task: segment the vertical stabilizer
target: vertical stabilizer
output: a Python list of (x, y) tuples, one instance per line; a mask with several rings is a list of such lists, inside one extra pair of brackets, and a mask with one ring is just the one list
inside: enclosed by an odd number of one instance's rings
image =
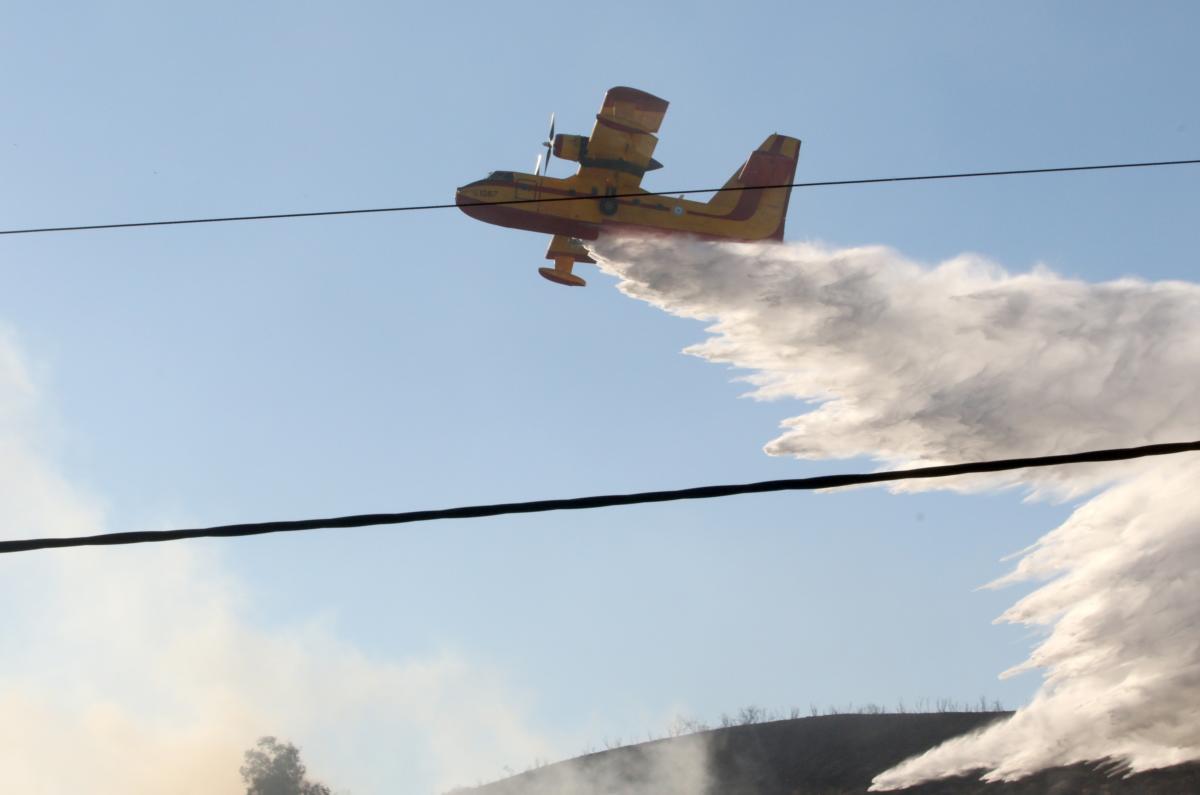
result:
[[(799, 139), (772, 133), (723, 186), (726, 190), (718, 194), (707, 204), (730, 220), (746, 222), (745, 239), (765, 239), (782, 240), (788, 207), (801, 144)], [(786, 187), (766, 187), (762, 186), (790, 186)]]

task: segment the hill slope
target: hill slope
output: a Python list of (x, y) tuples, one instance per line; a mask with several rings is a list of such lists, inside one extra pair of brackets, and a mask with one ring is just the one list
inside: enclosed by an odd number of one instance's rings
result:
[[(831, 715), (732, 727), (596, 753), (530, 771), (464, 792), (476, 795), (742, 795), (856, 795), (866, 792), (872, 777), (908, 757), (923, 752), (942, 741), (984, 726), (1008, 713), (939, 713), (931, 714)], [(1188, 764), (1126, 778), (1112, 777), (1090, 765), (1048, 770), (1014, 783), (985, 784), (974, 778), (947, 779), (904, 790), (905, 795), (1043, 795), (1047, 793), (1066, 795), (1177, 795), (1200, 792), (1200, 764)]]

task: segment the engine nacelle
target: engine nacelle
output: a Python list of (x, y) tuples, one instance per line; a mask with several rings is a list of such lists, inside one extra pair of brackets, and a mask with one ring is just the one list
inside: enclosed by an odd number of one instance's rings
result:
[(555, 157), (565, 160), (578, 162), (587, 156), (588, 137), (579, 135), (557, 134), (554, 139), (553, 150)]

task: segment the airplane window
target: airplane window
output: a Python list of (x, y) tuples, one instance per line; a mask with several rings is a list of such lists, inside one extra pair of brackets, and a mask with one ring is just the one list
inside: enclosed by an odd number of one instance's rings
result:
[(500, 181), (513, 181), (513, 172), (495, 171), (490, 174), (488, 178), (491, 180)]

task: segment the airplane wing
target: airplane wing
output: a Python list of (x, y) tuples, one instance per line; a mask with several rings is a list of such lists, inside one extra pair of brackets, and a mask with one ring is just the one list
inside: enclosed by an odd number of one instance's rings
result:
[(662, 166), (652, 157), (657, 141), (655, 134), (660, 127), (668, 106), (667, 101), (640, 90), (627, 87), (614, 87), (607, 92), (592, 132), (586, 143), (586, 156), (581, 158), (579, 176), (581, 182), (594, 184), (611, 192), (628, 192), (637, 189), (645, 172)]

